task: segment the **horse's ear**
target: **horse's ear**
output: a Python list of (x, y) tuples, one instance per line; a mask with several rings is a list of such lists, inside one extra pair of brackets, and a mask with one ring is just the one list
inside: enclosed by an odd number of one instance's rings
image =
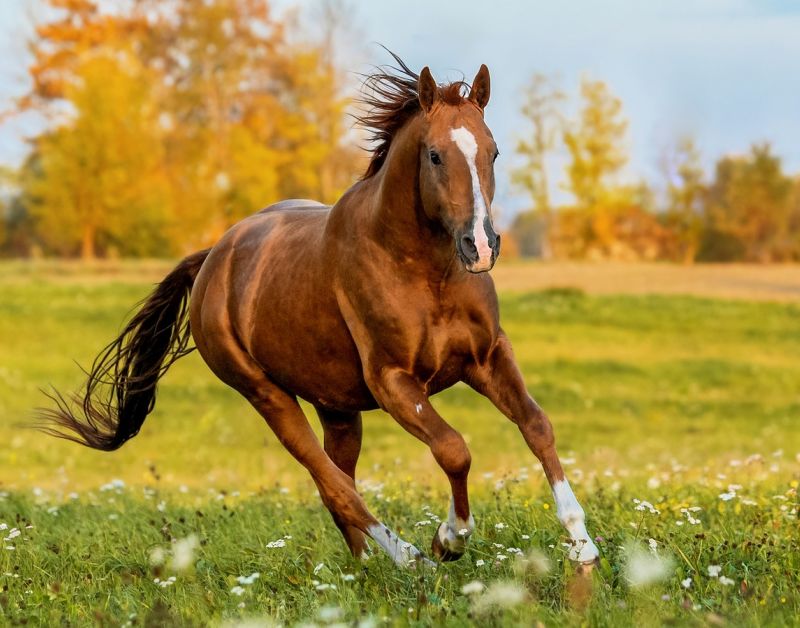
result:
[(421, 70), (418, 80), (418, 88), (419, 100), (423, 110), (427, 113), (433, 106), (437, 98), (438, 92), (438, 88), (428, 66)]
[(486, 65), (482, 64), (472, 84), (469, 96), (469, 99), (479, 106), (483, 110), (488, 103), (490, 96), (490, 76), (489, 71)]

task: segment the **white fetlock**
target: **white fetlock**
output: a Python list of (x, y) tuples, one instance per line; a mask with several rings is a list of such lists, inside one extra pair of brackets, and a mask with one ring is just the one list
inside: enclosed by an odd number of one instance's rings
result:
[(585, 538), (583, 539), (574, 539), (573, 544), (569, 552), (569, 560), (583, 564), (592, 564), (599, 556), (599, 551), (591, 539)]
[(378, 524), (369, 528), (369, 533), (372, 539), (380, 545), (398, 566), (405, 567), (413, 567), (420, 563), (433, 565), (434, 563), (428, 559), (413, 545), (403, 540), (388, 528), (382, 524)]
[(437, 533), (441, 545), (447, 550), (455, 554), (463, 554), (466, 548), (467, 542), (472, 532), (469, 528), (464, 528), (460, 531), (456, 531), (451, 528), (448, 522), (442, 522), (439, 527)]

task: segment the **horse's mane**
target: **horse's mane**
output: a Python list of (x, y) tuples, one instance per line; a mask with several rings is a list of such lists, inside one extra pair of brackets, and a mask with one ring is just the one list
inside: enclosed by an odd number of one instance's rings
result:
[[(354, 116), (358, 125), (369, 132), (368, 140), (373, 144), (371, 160), (361, 179), (368, 179), (379, 171), (385, 160), (395, 134), (413, 117), (422, 110), (418, 96), (418, 74), (412, 71), (398, 55), (386, 49), (400, 67), (388, 66), (377, 67), (374, 73), (363, 76), (362, 95), (358, 102), (365, 111)], [(462, 80), (438, 86), (438, 98), (448, 104), (459, 105), (465, 100), (463, 93), (470, 86)]]

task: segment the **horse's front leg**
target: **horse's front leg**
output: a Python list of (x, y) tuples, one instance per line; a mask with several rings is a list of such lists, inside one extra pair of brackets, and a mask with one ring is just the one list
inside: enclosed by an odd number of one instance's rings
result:
[(510, 343), (502, 332), (485, 365), (474, 367), (469, 373), (468, 384), (491, 400), (498, 409), (518, 426), (528, 446), (540, 461), (553, 492), (557, 515), (571, 537), (572, 545), (569, 555), (570, 559), (582, 563), (593, 563), (600, 555), (586, 528), (584, 511), (578, 502), (566, 478), (556, 451), (552, 426), (547, 416), (527, 392), (522, 376), (515, 362)]
[(452, 495), (448, 518), (439, 525), (432, 542), (432, 552), (439, 559), (445, 561), (456, 560), (463, 555), (468, 540), (474, 529), (474, 521), (469, 509), (467, 478), (471, 463), (471, 455), (461, 434), (451, 427), (433, 408), (421, 383), (404, 371), (384, 369), (369, 381), (373, 393), (383, 409), (393, 416), (404, 429), (428, 445), (435, 459), (446, 474), (451, 485)]

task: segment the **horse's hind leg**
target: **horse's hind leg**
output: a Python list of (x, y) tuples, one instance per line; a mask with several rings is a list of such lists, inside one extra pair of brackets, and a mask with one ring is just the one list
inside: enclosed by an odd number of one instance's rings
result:
[[(351, 478), (354, 487), (356, 465), (360, 454), (362, 439), (362, 421), (360, 413), (343, 413), (316, 407), (324, 432), (324, 449), (335, 465)], [(368, 547), (365, 534), (360, 530), (343, 522), (336, 512), (332, 510), (331, 514), (335, 523), (342, 533), (353, 555), (357, 557), (363, 557), (368, 555)]]
[(322, 501), (343, 525), (356, 528), (374, 539), (399, 566), (410, 566), (424, 559), (420, 551), (412, 545), (404, 541), (374, 517), (368, 510), (363, 500), (356, 490), (352, 479), (338, 467), (323, 449), (295, 398), (286, 393), (262, 376), (265, 386), (259, 386), (257, 394), (244, 394), (263, 417), (284, 446), (310, 473), (319, 490)]

